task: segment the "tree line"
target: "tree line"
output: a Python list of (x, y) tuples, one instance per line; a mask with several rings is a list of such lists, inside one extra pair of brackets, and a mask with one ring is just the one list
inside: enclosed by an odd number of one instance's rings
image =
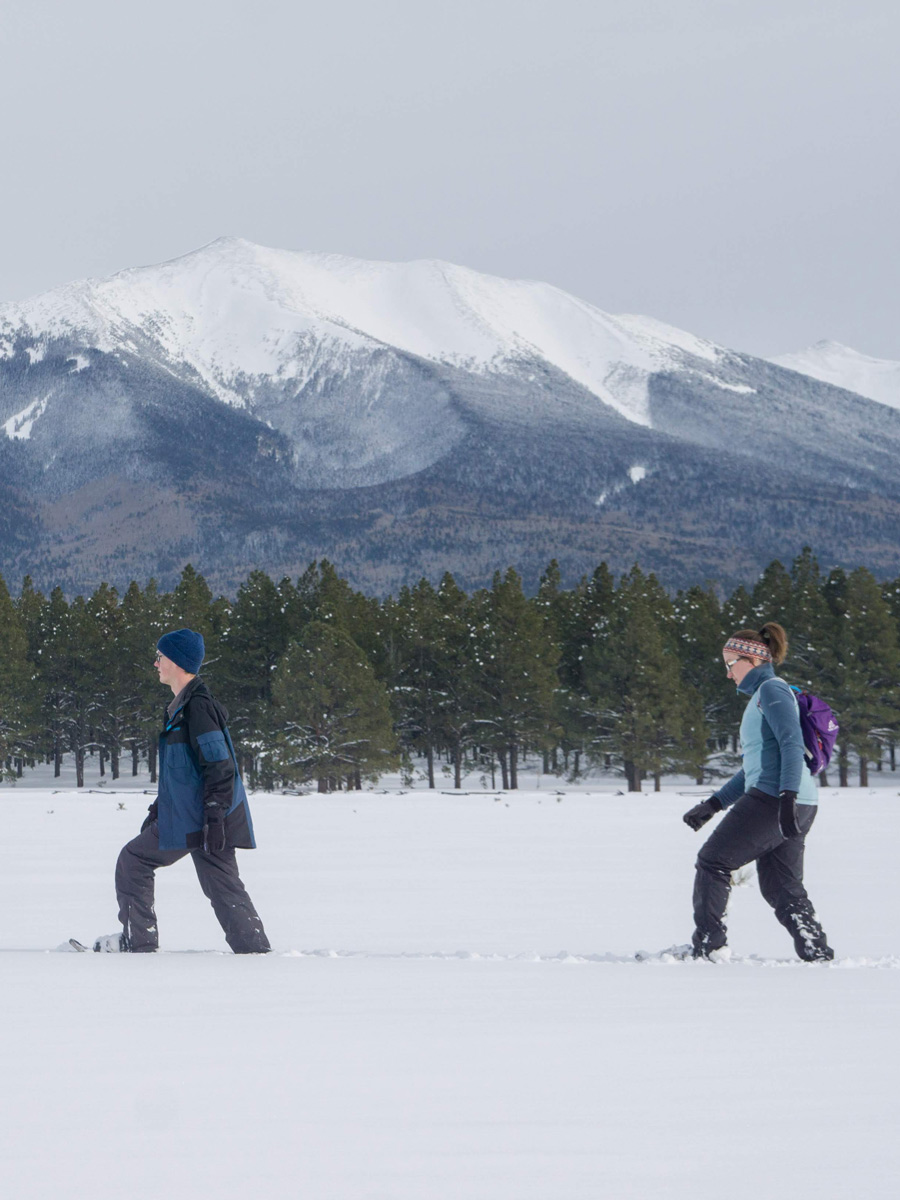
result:
[(447, 573), (436, 587), (425, 579), (382, 600), (356, 592), (328, 561), (314, 562), (295, 582), (252, 571), (233, 598), (214, 597), (203, 576), (188, 565), (171, 593), (132, 582), (122, 596), (104, 582), (89, 596), (68, 600), (59, 588), (44, 596), (27, 576), (15, 598), (0, 576), (0, 766), (9, 780), (40, 762), (53, 762), (58, 776), (65, 753), (74, 755), (77, 784), (83, 786), (86, 757), (98, 758), (101, 775), (148, 769), (153, 781), (164, 701), (152, 663), (156, 640), (167, 629), (187, 626), (202, 632), (208, 651), (202, 674), (227, 709), (242, 771), (252, 787), (316, 785), (321, 792), (356, 787), (398, 768), (436, 787), (446, 776), (457, 789), (473, 770), (493, 787), (515, 788), (525, 756), (537, 756), (543, 770), (573, 780), (596, 765), (621, 773), (630, 792), (677, 771), (705, 783), (732, 773), (738, 762), (736, 733), (744, 704), (724, 675), (721, 644), (732, 631), (777, 619), (787, 628), (791, 645), (782, 675), (831, 703), (842, 727), (832, 770), (846, 787), (853, 761), (865, 786), (870, 765), (895, 767), (895, 743), (900, 722), (900, 580), (880, 584), (867, 569), (822, 571), (808, 547), (787, 568), (775, 560), (752, 585), (723, 598), (711, 587), (699, 585), (671, 594), (637, 566), (616, 579), (604, 563), (572, 588), (563, 588), (557, 563), (550, 564), (530, 597), (514, 569), (496, 573), (491, 586), (466, 594)]

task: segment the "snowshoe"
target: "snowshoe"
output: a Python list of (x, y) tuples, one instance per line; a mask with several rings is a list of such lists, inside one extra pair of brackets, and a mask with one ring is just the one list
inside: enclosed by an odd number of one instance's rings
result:
[(638, 962), (648, 961), (658, 961), (662, 962), (673, 961), (682, 961), (694, 958), (693, 948), (691, 944), (683, 944), (681, 945), (674, 945), (658, 952), (638, 951), (634, 956)]
[(120, 932), (112, 935), (107, 935), (99, 937), (94, 941), (93, 948), (94, 952), (113, 953), (126, 952), (125, 934)]

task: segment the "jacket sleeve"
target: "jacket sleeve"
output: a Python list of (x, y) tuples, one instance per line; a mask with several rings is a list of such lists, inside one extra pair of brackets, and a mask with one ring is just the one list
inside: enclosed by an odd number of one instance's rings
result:
[(724, 809), (735, 802), (744, 792), (744, 771), (742, 767), (736, 774), (713, 794), (719, 799)]
[(804, 746), (797, 705), (788, 685), (779, 679), (768, 679), (759, 687), (757, 695), (761, 711), (778, 743), (780, 752), (780, 778), (779, 791), (789, 790), (797, 793), (800, 788), (804, 763)]
[(191, 747), (196, 756), (202, 778), (204, 808), (220, 809), (223, 816), (228, 813), (232, 805), (234, 792), (235, 767), (217, 711), (206, 697), (197, 697), (187, 704), (187, 729)]

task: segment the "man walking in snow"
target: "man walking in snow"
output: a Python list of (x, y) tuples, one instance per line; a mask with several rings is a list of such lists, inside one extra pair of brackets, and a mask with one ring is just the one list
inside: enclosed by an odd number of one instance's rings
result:
[(202, 635), (186, 628), (164, 634), (157, 643), (156, 666), (160, 682), (170, 688), (174, 697), (166, 709), (159, 745), (158, 796), (150, 808), (139, 835), (123, 847), (117, 862), (115, 879), (122, 933), (99, 938), (94, 945), (96, 951), (152, 952), (158, 949), (158, 934), (154, 903), (155, 871), (191, 854), (203, 892), (210, 902), (234, 953), (266, 953), (270, 948), (264, 928), (238, 874), (235, 849), (256, 847), (248, 804), (227, 725), (227, 711), (214, 699), (198, 673), (206, 651)]

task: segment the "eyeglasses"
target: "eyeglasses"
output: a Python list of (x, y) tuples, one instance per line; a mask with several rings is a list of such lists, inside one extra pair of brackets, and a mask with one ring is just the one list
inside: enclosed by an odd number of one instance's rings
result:
[(161, 652), (156, 651), (154, 658), (154, 663), (159, 663), (163, 657)]
[(726, 675), (730, 675), (734, 666), (741, 661), (751, 661), (743, 656), (740, 656), (731, 661), (725, 660)]

